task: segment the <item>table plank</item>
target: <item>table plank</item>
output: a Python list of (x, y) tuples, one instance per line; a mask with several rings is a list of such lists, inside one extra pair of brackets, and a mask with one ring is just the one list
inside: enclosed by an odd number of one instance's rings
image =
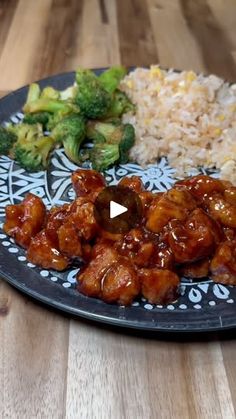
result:
[(117, 20), (115, 0), (103, 0), (99, 1), (95, 0), (86, 0), (84, 3), (81, 26), (81, 31), (77, 38), (77, 46), (73, 62), (73, 68), (80, 66), (92, 68), (105, 67), (114, 64), (120, 64), (120, 58), (119, 43), (117, 29)]
[[(91, 411), (96, 412), (96, 418), (111, 417), (115, 419), (135, 417), (140, 418), (153, 418), (158, 411), (158, 417), (163, 418), (173, 417), (178, 418), (201, 418), (205, 417), (234, 418), (235, 414), (229, 384), (224, 366), (220, 344), (216, 342), (188, 343), (168, 342), (151, 340), (125, 335), (80, 324), (72, 321), (70, 325), (70, 340), (68, 360), (67, 395), (66, 409), (68, 418), (74, 418), (77, 411), (82, 412), (81, 418), (88, 418)], [(78, 393), (78, 388), (87, 389)]]
[(8, 35), (8, 31), (11, 25), (12, 21), (18, 2), (18, 0), (1, 0), (0, 5), (0, 55), (4, 46)]
[[(1, 343), (0, 360), (0, 411), (4, 417), (15, 418), (22, 417), (26, 419), (47, 417), (60, 418), (150, 418), (154, 417), (163, 418), (234, 418), (236, 406), (236, 378), (235, 373), (236, 355), (236, 339), (186, 342), (180, 342), (155, 338), (146, 338), (104, 328), (77, 320), (70, 320), (65, 316), (33, 302), (0, 280), (0, 339)], [(163, 66), (191, 69), (196, 71), (213, 72), (227, 78), (235, 78), (236, 42), (236, 4), (234, 0), (72, 0), (43, 0), (36, 2), (29, 0), (0, 0), (0, 97), (6, 94), (11, 90), (31, 81), (51, 74), (74, 69), (78, 66), (95, 67), (122, 63), (126, 65), (147, 65), (158, 62)]]
[[(192, 33), (200, 47), (203, 60), (208, 72), (216, 74), (226, 79), (232, 80), (236, 80), (236, 68), (232, 54), (233, 47), (231, 42), (225, 31), (221, 27), (215, 18), (211, 8), (209, 6), (205, 0), (198, 0), (197, 2), (194, 0), (180, 0), (183, 15)], [(230, 11), (235, 14), (236, 9), (234, 6), (234, 10)]]
[(33, 59), (37, 54), (37, 45), (44, 31), (46, 18), (49, 12), (52, 0), (41, 0), (36, 2), (29, 0), (19, 0), (11, 25), (8, 31), (8, 35), (0, 57), (0, 90), (13, 90), (31, 81), (32, 81), (32, 71)]
[(206, 70), (201, 53), (201, 49), (197, 41), (191, 32), (184, 17), (179, 1), (165, 0), (148, 0), (150, 18), (157, 47), (159, 60), (163, 67), (169, 68), (173, 67), (179, 69), (194, 70), (198, 72), (202, 72)]
[(64, 400), (66, 385), (68, 341), (69, 320), (32, 302), (11, 287), (0, 280), (0, 332), (1, 340), (0, 363), (0, 410), (5, 418), (26, 418), (47, 417), (59, 419), (64, 417)]
[(146, 0), (134, 0), (130, 1), (122, 0), (117, 0), (116, 3), (117, 8), (118, 30), (120, 45), (121, 60), (124, 65), (129, 66), (142, 66), (149, 65), (158, 61), (157, 49), (154, 40), (153, 32), (151, 26)]

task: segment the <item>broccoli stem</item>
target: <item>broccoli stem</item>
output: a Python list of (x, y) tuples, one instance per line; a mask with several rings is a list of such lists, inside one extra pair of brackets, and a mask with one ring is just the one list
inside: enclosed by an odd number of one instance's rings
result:
[(36, 83), (32, 83), (29, 87), (26, 102), (26, 104), (30, 104), (32, 102), (36, 101), (40, 96), (40, 86)]
[(71, 109), (71, 106), (63, 101), (52, 99), (45, 98), (41, 98), (33, 102), (27, 103), (26, 103), (23, 109), (25, 113), (34, 113), (42, 111), (53, 113), (61, 111), (67, 113), (69, 113)]

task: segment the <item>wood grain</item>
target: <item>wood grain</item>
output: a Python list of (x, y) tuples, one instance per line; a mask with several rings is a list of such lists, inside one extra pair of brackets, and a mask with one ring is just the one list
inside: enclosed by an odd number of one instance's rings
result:
[(4, 45), (8, 34), (8, 29), (11, 25), (11, 22), (13, 18), (16, 8), (18, 1), (19, 0), (1, 0), (0, 3), (0, 55), (1, 53)]
[(209, 5), (203, 0), (181, 0), (181, 6), (183, 15), (193, 35), (199, 43), (204, 63), (208, 71), (219, 75), (226, 79), (232, 80), (236, 80), (236, 67), (231, 53), (233, 46), (226, 32), (224, 32), (216, 20)]
[(1, 336), (0, 367), (0, 385), (1, 389), (0, 406), (4, 418), (32, 418), (39, 417), (62, 418), (65, 405), (67, 363), (68, 341), (68, 320), (42, 308), (12, 289), (1, 281), (0, 286), (0, 332)]
[(16, 9), (12, 23), (8, 31), (8, 35), (0, 57), (0, 90), (14, 89), (31, 81), (33, 59), (37, 54), (37, 49), (36, 47), (45, 29), (45, 24), (51, 5), (51, 0), (41, 0), (36, 2), (29, 0), (19, 0)]
[[(201, 54), (201, 49), (197, 41), (189, 29), (186, 21), (183, 15), (179, 1), (165, 0), (148, 0), (150, 18), (157, 48), (160, 62), (165, 68), (173, 67), (179, 69), (193, 69), (198, 72), (201, 72), (206, 70)], [(167, 27), (168, 29), (168, 37), (167, 34)]]
[(158, 61), (158, 57), (150, 22), (146, 0), (132, 0), (128, 1), (124, 0), (116, 0), (118, 19), (118, 29), (120, 45), (121, 59), (123, 64), (127, 66), (140, 65), (145, 66)]
[[(176, 419), (235, 418), (236, 402), (236, 352), (235, 333), (223, 339), (219, 337), (190, 341), (180, 336), (181, 341), (167, 339), (162, 336), (142, 337), (104, 328), (77, 320), (70, 320), (65, 316), (33, 302), (0, 280), (0, 418), (18, 419), (45, 418), (127, 419), (138, 418)], [(230, 79), (236, 79), (236, 0), (0, 0), (0, 97), (28, 82), (55, 73), (72, 70), (79, 66), (96, 67), (122, 63), (126, 65), (148, 65), (159, 62), (163, 67), (173, 67), (215, 73)]]

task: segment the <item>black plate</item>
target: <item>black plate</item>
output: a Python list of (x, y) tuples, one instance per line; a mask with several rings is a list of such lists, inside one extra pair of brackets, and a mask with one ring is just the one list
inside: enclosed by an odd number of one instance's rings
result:
[[(126, 327), (147, 330), (185, 332), (218, 330), (236, 327), (236, 313), (235, 309), (236, 287), (229, 287), (213, 283), (207, 278), (202, 282), (192, 282), (183, 278), (181, 290), (182, 294), (177, 302), (166, 306), (155, 306), (142, 301), (137, 301), (130, 307), (125, 308), (107, 304), (99, 300), (88, 298), (78, 293), (75, 288), (75, 281), (76, 269), (62, 273), (44, 270), (27, 263), (24, 252), (0, 230), (0, 274), (11, 284), (25, 293), (47, 304), (74, 315), (105, 323)], [(70, 173), (76, 169), (75, 165), (68, 161), (61, 149), (54, 152), (51, 165), (48, 171), (35, 174), (28, 174), (14, 162), (4, 157), (0, 158), (0, 219), (4, 220), (4, 208), (7, 204), (20, 202), (28, 191), (35, 193), (42, 197), (47, 206), (63, 203), (74, 198), (70, 182)], [(165, 190), (175, 181), (174, 172), (168, 165), (167, 160), (163, 159), (159, 162), (143, 170), (140, 166), (133, 164), (118, 166), (108, 170), (106, 176), (108, 183), (115, 184), (122, 176), (135, 174), (140, 176), (149, 190)], [(21, 109), (25, 101), (28, 87), (26, 86), (8, 95), (0, 100), (0, 123), (11, 121), (17, 123), (22, 118)], [(74, 82), (74, 72), (49, 77), (39, 82), (41, 86), (51, 85), (59, 89), (63, 89)], [(211, 172), (212, 177), (218, 174)]]

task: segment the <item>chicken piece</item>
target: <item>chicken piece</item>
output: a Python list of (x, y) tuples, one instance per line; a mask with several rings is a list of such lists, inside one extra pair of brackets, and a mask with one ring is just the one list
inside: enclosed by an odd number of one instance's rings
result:
[(72, 173), (72, 183), (77, 197), (85, 197), (89, 198), (93, 203), (101, 190), (105, 188), (106, 184), (105, 178), (98, 172), (94, 170), (79, 169)]
[(207, 210), (213, 219), (214, 219), (219, 222), (224, 226), (231, 228), (236, 228), (236, 205), (232, 205), (234, 204), (228, 202), (221, 194), (216, 193), (210, 196), (209, 196), (204, 199), (204, 205)]
[(140, 282), (136, 272), (129, 262), (122, 258), (117, 262), (112, 265), (105, 273), (101, 283), (101, 298), (106, 302), (111, 303), (115, 302), (120, 305), (124, 305), (126, 306), (131, 304), (135, 297), (137, 297), (140, 292)]
[(22, 203), (14, 205), (8, 205), (6, 208), (6, 220), (4, 224), (3, 228), (6, 233), (7, 234), (15, 239), (16, 243), (25, 248), (29, 246), (32, 237), (34, 237), (42, 228), (45, 220), (46, 214), (46, 209), (42, 199), (30, 193), (28, 193), (22, 202)]
[(166, 304), (172, 302), (176, 300), (178, 295), (178, 288), (180, 281), (178, 276), (173, 272), (169, 270), (165, 269), (158, 269), (154, 268), (152, 269), (141, 269), (138, 274), (141, 282), (141, 290), (142, 294), (150, 303), (155, 304)]
[(231, 241), (236, 239), (236, 229), (232, 229), (227, 227), (223, 227), (223, 229), (224, 235), (227, 240)]
[(147, 213), (147, 218), (146, 227), (151, 231), (156, 233), (160, 233), (165, 225), (166, 226), (171, 219), (185, 220), (187, 217), (190, 211), (196, 208), (196, 203), (194, 199), (189, 192), (185, 190), (172, 189), (167, 192), (163, 194), (161, 198), (157, 196), (153, 201)]
[(84, 268), (80, 270), (77, 276), (78, 286), (78, 290), (83, 294), (93, 297), (101, 297), (101, 282), (105, 272), (107, 271), (112, 264), (118, 261), (119, 257), (118, 253), (111, 247), (104, 244), (98, 244), (94, 246), (92, 253), (91, 260), (88, 265)]
[(116, 242), (117, 241), (122, 240), (123, 236), (123, 234), (119, 233), (112, 233), (108, 231), (101, 229), (100, 228), (98, 241), (101, 242), (107, 241), (111, 243), (112, 246), (112, 242)]
[(129, 258), (131, 262), (137, 266), (141, 267), (145, 267), (149, 265), (151, 257), (154, 253), (155, 249), (155, 243), (150, 238), (147, 232), (143, 230), (136, 228), (127, 233), (123, 238), (115, 244), (115, 247), (120, 254)]
[(78, 283), (78, 290), (82, 293), (88, 296), (100, 298), (107, 302), (116, 302), (119, 304), (126, 305), (130, 304), (139, 293), (140, 289), (139, 282), (135, 271), (126, 259), (121, 257), (116, 251), (116, 250), (105, 244), (99, 244), (94, 247), (91, 262), (79, 272), (77, 277)]
[(224, 197), (227, 202), (235, 206), (236, 206), (236, 187), (232, 186), (228, 186), (225, 190), (224, 193)]
[(220, 180), (212, 178), (212, 177), (204, 175), (197, 175), (178, 182), (175, 184), (175, 188), (181, 188), (183, 187), (190, 191), (192, 195), (201, 201), (205, 195), (213, 194), (211, 193), (215, 192), (223, 192), (225, 188), (223, 183)]
[(213, 252), (215, 247), (220, 241), (223, 233), (217, 223), (208, 216), (202, 209), (198, 208), (191, 213), (184, 224), (174, 219), (170, 224), (169, 228), (170, 228), (168, 239), (174, 258), (177, 263), (187, 263), (196, 261), (208, 256)]
[(81, 240), (81, 239), (76, 228), (74, 224), (68, 221), (61, 225), (61, 226), (58, 230), (58, 244), (60, 252), (70, 258), (81, 258), (83, 253), (82, 249)]
[(174, 264), (174, 257), (171, 249), (168, 243), (160, 240), (160, 241), (155, 248), (155, 251), (150, 264), (149, 266), (152, 267), (164, 269), (172, 269)]
[(210, 262), (209, 258), (205, 258), (196, 262), (186, 264), (182, 266), (181, 267), (179, 271), (180, 275), (189, 278), (198, 279), (207, 277), (209, 273)]
[(34, 237), (32, 239), (27, 252), (27, 259), (32, 263), (40, 266), (46, 269), (54, 269), (58, 271), (61, 271), (65, 269), (69, 266), (69, 259), (61, 254), (54, 246), (54, 245), (48, 237), (45, 231), (46, 230), (42, 230)]
[(144, 191), (144, 186), (141, 179), (137, 176), (132, 176), (130, 177), (125, 177), (121, 179), (118, 185), (118, 186), (127, 187), (133, 191), (133, 192), (140, 193)]
[(94, 238), (100, 229), (94, 215), (94, 204), (86, 199), (81, 197), (76, 199), (73, 203), (71, 207), (71, 213), (69, 219), (70, 222), (74, 224), (81, 237), (86, 240), (90, 240)]
[(58, 248), (59, 244), (58, 239), (58, 231), (69, 214), (70, 214), (71, 210), (71, 205), (73, 204), (65, 204), (59, 207), (54, 207), (49, 211), (45, 228), (46, 233), (51, 242), (55, 245), (54, 246)]
[(82, 256), (83, 262), (84, 260), (87, 264), (91, 259), (92, 253), (92, 246), (88, 243), (82, 243)]
[(148, 191), (144, 191), (138, 194), (141, 202), (144, 214), (146, 214), (147, 211), (152, 203), (154, 199), (155, 198), (159, 197), (160, 199), (163, 194), (163, 193), (154, 194), (154, 193)]
[(215, 282), (230, 285), (236, 285), (236, 240), (232, 241), (226, 241), (220, 244), (216, 251), (216, 252), (211, 262), (210, 269), (211, 273), (211, 277)]

